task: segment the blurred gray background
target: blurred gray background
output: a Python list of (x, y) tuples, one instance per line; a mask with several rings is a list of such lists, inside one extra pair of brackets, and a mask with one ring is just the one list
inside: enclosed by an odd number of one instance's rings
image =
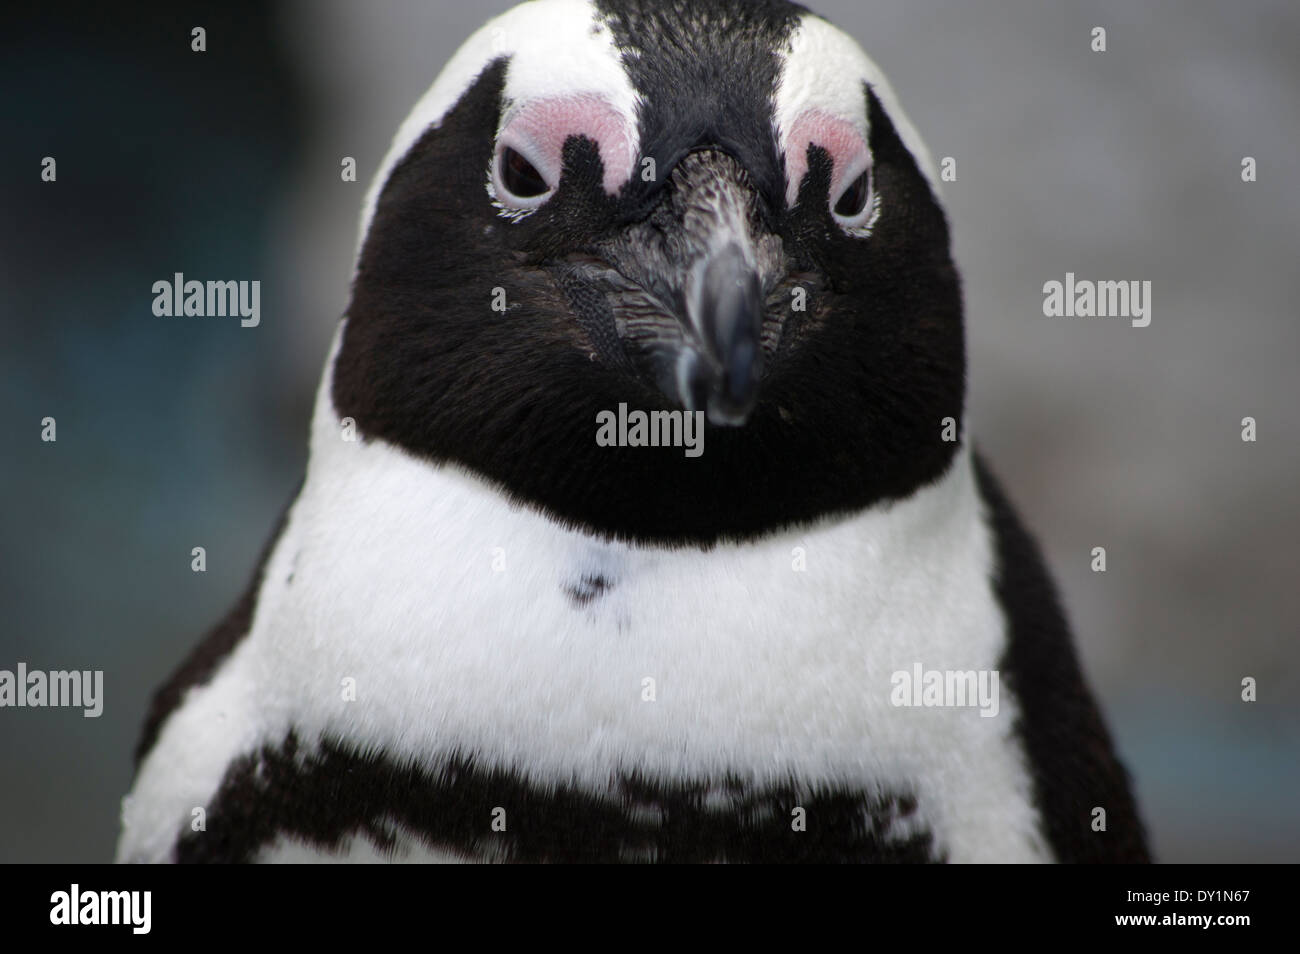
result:
[[(1160, 861), (1300, 861), (1299, 422), (1295, 410), (1300, 334), (1295, 297), (1300, 206), (1300, 5), (1291, 0), (1092, 0), (1049, 5), (1031, 0), (843, 0), (813, 6), (853, 34), (882, 67), (935, 157), (955, 157), (958, 180), (943, 187), (966, 289), (972, 389), (971, 429), (1046, 550), (1079, 637), (1080, 652), (1135, 781)], [(331, 331), (345, 307), (361, 197), (398, 124), (464, 37), (505, 3), (299, 1), (280, 4), (160, 4), (127, 14), (56, 2), (26, 13), (6, 8), (0, 39), (0, 208), (0, 399), (5, 437), (0, 455), (0, 667), (105, 669), (106, 706), (97, 721), (68, 710), (0, 709), (0, 861), (109, 861), (148, 696), (241, 592), (265, 539), (303, 471), (310, 404)], [(262, 280), (262, 325), (154, 318), (150, 285), (172, 274)], [(1081, 278), (1151, 280), (1154, 318), (1145, 330), (1121, 321), (1045, 319), (1042, 285), (1070, 271)], [(39, 182), (40, 158), (58, 158), (58, 183)], [(208, 53), (190, 52), (189, 29), (208, 28)], [(359, 182), (340, 182), (341, 157), (357, 158)], [(57, 444), (38, 440), (43, 416), (57, 417)], [(208, 572), (190, 572), (191, 547), (207, 547)], [(1108, 52), (1090, 52), (1091, 27), (1108, 29)], [(1092, 547), (1107, 547), (1108, 572), (1090, 572)], [(1242, 677), (1258, 679), (1259, 702), (1240, 701)], [(1258, 182), (1240, 181), (1242, 156), (1258, 159)], [(1258, 419), (1258, 442), (1241, 442), (1242, 417)]]

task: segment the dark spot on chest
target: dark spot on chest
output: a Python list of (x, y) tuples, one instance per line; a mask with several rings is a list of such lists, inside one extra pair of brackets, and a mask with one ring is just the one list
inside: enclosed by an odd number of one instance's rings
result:
[(595, 600), (614, 588), (615, 582), (603, 575), (585, 575), (576, 581), (566, 585), (563, 590), (576, 607), (587, 607)]

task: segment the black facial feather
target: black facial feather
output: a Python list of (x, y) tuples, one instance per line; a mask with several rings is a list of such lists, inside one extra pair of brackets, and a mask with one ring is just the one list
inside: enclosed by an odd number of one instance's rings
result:
[[(633, 86), (643, 94), (638, 120), (642, 156), (655, 158), (658, 183), (687, 152), (702, 146), (716, 146), (736, 157), (748, 172), (769, 209), (779, 209), (784, 201), (784, 174), (774, 133), (773, 99), (779, 75), (780, 58), (804, 8), (781, 0), (742, 2), (735, 0), (597, 0), (596, 6), (611, 29)], [(629, 185), (633, 212), (652, 196), (655, 185), (635, 177)]]
[[(772, 3), (663, 5), (607, 2), (602, 5), (620, 46), (641, 51), (624, 62), (643, 102), (639, 138), (658, 158), (658, 191), (632, 184), (611, 198), (602, 189), (603, 166), (595, 143), (575, 135), (564, 145), (561, 186), (541, 208), (516, 223), (500, 218), (484, 190), (501, 109), (506, 59), (490, 64), (443, 119), (415, 144), (384, 185), (362, 253), (332, 391), (337, 414), (354, 418), (363, 437), (383, 439), (433, 461), (457, 462), (497, 484), (514, 500), (600, 535), (633, 540), (708, 545), (724, 538), (741, 539), (908, 495), (945, 472), (957, 445), (942, 439), (944, 418), (963, 418), (964, 356), (960, 293), (943, 214), (875, 94), (864, 89), (882, 213), (869, 239), (849, 238), (834, 224), (829, 207), (829, 158), (815, 147), (795, 208), (785, 209), (783, 167), (771, 133), (777, 57), (799, 8)], [(652, 381), (630, 369), (629, 351), (614, 329), (614, 313), (575, 268), (669, 202), (675, 163), (702, 148), (737, 160), (756, 192), (755, 212), (780, 249), (780, 282), (765, 290), (777, 355), (765, 366), (756, 404), (743, 427), (706, 427), (703, 456), (687, 457), (679, 448), (603, 447), (596, 444), (597, 414), (626, 405), (646, 411), (677, 407)], [(792, 311), (790, 290), (808, 289), (807, 311)], [(509, 303), (504, 315), (490, 309), (496, 287)], [(734, 29), (700, 29), (705, 15)]]

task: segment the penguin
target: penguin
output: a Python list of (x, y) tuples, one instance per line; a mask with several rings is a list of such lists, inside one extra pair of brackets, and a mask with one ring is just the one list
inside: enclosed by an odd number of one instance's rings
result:
[(1150, 859), (1130, 781), (1083, 675), (1060, 601), (1037, 546), (966, 434), (963, 300), (933, 162), (882, 73), (845, 32), (786, 0), (532, 0), (488, 22), (458, 50), (400, 128), (365, 200), (349, 304), (331, 345), (313, 411), (307, 471), (241, 600), (156, 694), (146, 720), (116, 856), (126, 862), (1142, 862)]

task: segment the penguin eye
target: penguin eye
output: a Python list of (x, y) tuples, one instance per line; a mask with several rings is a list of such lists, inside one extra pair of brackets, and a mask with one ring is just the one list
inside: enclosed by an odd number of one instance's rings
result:
[(879, 214), (879, 197), (875, 194), (871, 167), (869, 166), (849, 180), (832, 206), (833, 217), (844, 232), (855, 238), (864, 238), (869, 236)]
[(869, 170), (865, 170), (849, 184), (835, 204), (833, 210), (835, 215), (847, 219), (852, 219), (858, 216), (865, 210), (870, 194), (870, 175)]
[(507, 108), (498, 131), (488, 172), (487, 192), (498, 215), (517, 223), (538, 210), (555, 196), (564, 173), (565, 145), (576, 137), (595, 144), (603, 170), (601, 185), (608, 196), (616, 195), (631, 174), (636, 155), (635, 123), (597, 92), (578, 92), (514, 102)]
[(813, 107), (799, 115), (790, 126), (786, 139), (787, 179), (787, 203), (790, 208), (796, 206), (800, 186), (808, 172), (815, 148), (822, 150), (831, 161), (832, 173), (827, 200), (828, 209), (841, 231), (855, 239), (869, 236), (880, 211), (880, 197), (874, 187), (872, 156), (864, 130), (858, 122)]
[(538, 208), (546, 202), (554, 192), (554, 187), (535, 162), (526, 156), (523, 151), (511, 145), (500, 144), (495, 155), (492, 172), (492, 192), (499, 206), (514, 213), (529, 212)]
[(520, 153), (514, 149), (506, 147), (501, 154), (500, 166), (502, 183), (510, 193), (520, 198), (535, 198), (549, 191), (549, 187), (540, 172)]

